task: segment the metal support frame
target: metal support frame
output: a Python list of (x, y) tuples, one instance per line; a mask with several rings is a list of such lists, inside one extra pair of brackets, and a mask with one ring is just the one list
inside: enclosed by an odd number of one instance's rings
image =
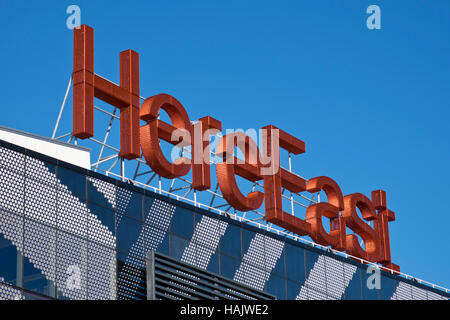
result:
[(64, 97), (57, 120), (54, 130), (52, 134), (52, 139), (55, 139), (56, 132), (59, 125), (60, 120), (66, 103), (67, 97), (69, 93), (71, 87), (72, 81), (72, 76), (71, 74), (69, 81)]

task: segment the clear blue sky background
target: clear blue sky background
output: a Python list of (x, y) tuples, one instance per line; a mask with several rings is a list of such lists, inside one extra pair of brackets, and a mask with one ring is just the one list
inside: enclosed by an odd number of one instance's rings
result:
[[(450, 162), (449, 120), (450, 112), (450, 2), (446, 0), (346, 1), (123, 1), (22, 1), (0, 0), (1, 39), (0, 64), (1, 115), (0, 124), (46, 136), (51, 134), (72, 68), (72, 32), (66, 28), (66, 6), (77, 3), (82, 9), (82, 21), (95, 29), (95, 72), (118, 83), (118, 53), (130, 47), (140, 53), (141, 94), (146, 97), (163, 92), (171, 93), (184, 104), (192, 120), (209, 114), (221, 120), (225, 128), (259, 128), (264, 125), (274, 124), (306, 142), (307, 152), (295, 160), (296, 171), (307, 177), (327, 175), (338, 181), (345, 195), (359, 191), (369, 196), (371, 190), (381, 188), (387, 190), (389, 207), (397, 213), (397, 220), (390, 225), (393, 260), (407, 273), (450, 288), (449, 224)], [(382, 30), (366, 29), (366, 8), (371, 4), (380, 5), (382, 14)], [(70, 125), (70, 115), (62, 123)]]

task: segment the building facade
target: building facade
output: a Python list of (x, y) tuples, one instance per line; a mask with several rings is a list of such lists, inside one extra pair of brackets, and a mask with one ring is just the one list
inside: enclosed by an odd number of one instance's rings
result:
[(146, 271), (147, 267), (147, 254), (153, 250), (175, 260), (271, 295), (277, 299), (368, 299), (373, 300), (406, 299), (449, 299), (449, 293), (404, 278), (398, 275), (381, 272), (379, 286), (373, 288), (373, 271), (363, 264), (273, 233), (191, 205), (35, 152), (6, 142), (0, 141), (0, 244), (0, 299), (147, 299)]

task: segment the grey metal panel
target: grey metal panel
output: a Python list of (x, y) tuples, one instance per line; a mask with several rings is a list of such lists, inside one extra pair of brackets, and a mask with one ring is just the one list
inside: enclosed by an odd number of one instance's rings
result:
[(217, 300), (221, 299), (228, 300), (232, 299), (253, 300), (273, 300), (276, 298), (269, 294), (223, 277), (186, 263), (181, 262), (162, 254), (151, 251), (147, 256), (147, 285), (148, 299), (154, 298), (159, 299), (185, 299), (189, 300), (206, 299)]
[(146, 278), (147, 286), (147, 300), (155, 300), (155, 251), (152, 250), (147, 253), (147, 258), (146, 256), (147, 262), (146, 261), (147, 266)]

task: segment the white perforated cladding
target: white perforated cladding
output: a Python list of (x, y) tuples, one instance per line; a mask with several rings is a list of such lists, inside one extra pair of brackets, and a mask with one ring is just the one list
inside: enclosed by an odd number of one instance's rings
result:
[(411, 300), (412, 298), (412, 294), (411, 285), (408, 284), (400, 281), (392, 297), (391, 296), (391, 300)]
[(212, 256), (216, 251), (220, 241), (226, 230), (228, 224), (220, 220), (214, 219), (207, 216), (202, 216), (201, 221), (197, 223), (193, 236), (189, 244), (184, 251), (181, 259), (182, 261), (196, 266), (202, 269), (206, 269)]
[(427, 291), (421, 288), (416, 287), (412, 286), (412, 299), (415, 300), (427, 300)]
[[(40, 269), (47, 279), (54, 282), (61, 293), (71, 299), (110, 299), (115, 297), (115, 283), (114, 274), (111, 274), (111, 264), (116, 264), (115, 247), (115, 238), (108, 230), (70, 190), (58, 180), (54, 173), (50, 172), (42, 161), (23, 155), (5, 148), (0, 148), (1, 152), (0, 173), (0, 179), (8, 186), (6, 195), (0, 198), (1, 217), (0, 230), (6, 239), (10, 240), (24, 256), (28, 258), (35, 268)], [(18, 170), (25, 163), (26, 171)], [(22, 236), (26, 244), (24, 249), (22, 243)], [(19, 215), (14, 216), (9, 212), (14, 212)], [(89, 289), (87, 286), (89, 277)]]
[(0, 208), (5, 209), (11, 212), (22, 215), (23, 214), (24, 194), (24, 185), (25, 155), (15, 152), (13, 152), (8, 149), (0, 147), (0, 175), (2, 178), (2, 188), (0, 188)]
[(114, 209), (117, 207), (117, 193), (116, 191), (117, 187), (113, 184), (97, 179), (92, 177), (88, 177), (88, 179), (96, 188), (104, 196)]
[(252, 238), (250, 245), (242, 260), (241, 264), (234, 277), (234, 280), (245, 284), (259, 290), (263, 290), (272, 270), (275, 266), (277, 261), (281, 256), (284, 246), (284, 242), (272, 238), (258, 233), (256, 233), (255, 237)]
[(133, 244), (129, 254), (126, 258), (122, 271), (119, 275), (119, 281), (121, 285), (119, 294), (119, 298), (124, 299), (129, 299), (133, 297), (138, 289), (139, 285), (139, 279), (145, 276), (145, 253), (151, 250), (156, 250), (158, 246), (163, 240), (169, 228), (170, 222), (176, 207), (172, 205), (155, 198), (146, 216), (145, 227), (140, 233), (137, 242)]
[(23, 300), (24, 298), (22, 291), (6, 284), (0, 283), (0, 300)]
[(326, 300), (324, 299), (332, 300), (341, 299), (349, 283), (357, 269), (357, 267), (329, 257), (324, 255), (320, 255), (309, 273), (308, 277), (296, 298), (298, 300)]
[[(175, 207), (161, 200), (155, 199), (146, 215), (145, 227), (141, 230), (136, 242), (132, 246), (128, 255), (126, 256), (123, 267), (118, 276), (119, 286), (118, 299), (132, 299), (136, 294), (142, 284), (141, 279), (145, 276), (144, 272), (145, 266), (145, 252), (152, 250), (156, 250), (159, 244), (163, 241), (164, 237), (168, 230), (172, 216), (175, 210)], [(125, 213), (132, 194), (131, 192), (125, 189), (119, 188), (111, 184), (95, 178), (90, 177), (89, 179), (100, 193), (101, 192), (114, 209), (121, 213)], [(120, 226), (121, 218), (118, 214), (116, 223)]]
[[(126, 189), (121, 188), (117, 188), (117, 197), (116, 208), (117, 212), (121, 214), (125, 214), (128, 205), (132, 195), (132, 192)], [(120, 218), (120, 215), (117, 217)], [(120, 222), (121, 221), (117, 222), (120, 223)]]
[[(117, 212), (121, 214), (125, 214), (127, 208), (132, 195), (131, 191), (118, 187), (112, 184), (92, 177), (88, 177), (88, 180), (92, 182), (92, 183), (100, 193), (102, 193), (105, 198)], [(117, 214), (117, 222), (116, 220), (117, 225), (120, 224), (122, 216)]]
[(430, 300), (450, 300), (446, 297), (431, 291), (428, 291), (427, 294), (427, 299)]
[(326, 265), (324, 256), (319, 256), (313, 267), (310, 271), (307, 279), (302, 287), (301, 286), (300, 292), (296, 299), (307, 300), (309, 299), (314, 300), (327, 300), (326, 281), (325, 275), (326, 271)]
[[(206, 269), (212, 256), (216, 251), (220, 241), (220, 239), (224, 234), (228, 224), (225, 222), (205, 216), (202, 216), (201, 221), (197, 223), (191, 241), (182, 254), (181, 261), (195, 266), (202, 269)], [(195, 284), (191, 281), (186, 280), (181, 277), (173, 276), (173, 278), (186, 283)], [(178, 273), (184, 275), (186, 273), (180, 272)], [(174, 289), (175, 292), (181, 292), (179, 291)]]
[(399, 280), (399, 283), (394, 293), (391, 298), (391, 300), (449, 300), (446, 297), (430, 291), (410, 285)]
[[(161, 229), (153, 228), (146, 224), (145, 230), (141, 230), (136, 242), (132, 246), (129, 253), (126, 257), (123, 266), (118, 275), (118, 299), (133, 299), (138, 291), (140, 286), (142, 286), (142, 280), (145, 276), (145, 252), (151, 250), (155, 250), (162, 241), (168, 229), (175, 207), (159, 200), (154, 200), (146, 218), (146, 223), (156, 223)], [(121, 214), (125, 213), (132, 195), (131, 191), (122, 188), (118, 188), (111, 184), (95, 178), (90, 177), (89, 179), (100, 193), (102, 194), (116, 211)], [(122, 215), (116, 215), (116, 221), (118, 227), (121, 223)]]

